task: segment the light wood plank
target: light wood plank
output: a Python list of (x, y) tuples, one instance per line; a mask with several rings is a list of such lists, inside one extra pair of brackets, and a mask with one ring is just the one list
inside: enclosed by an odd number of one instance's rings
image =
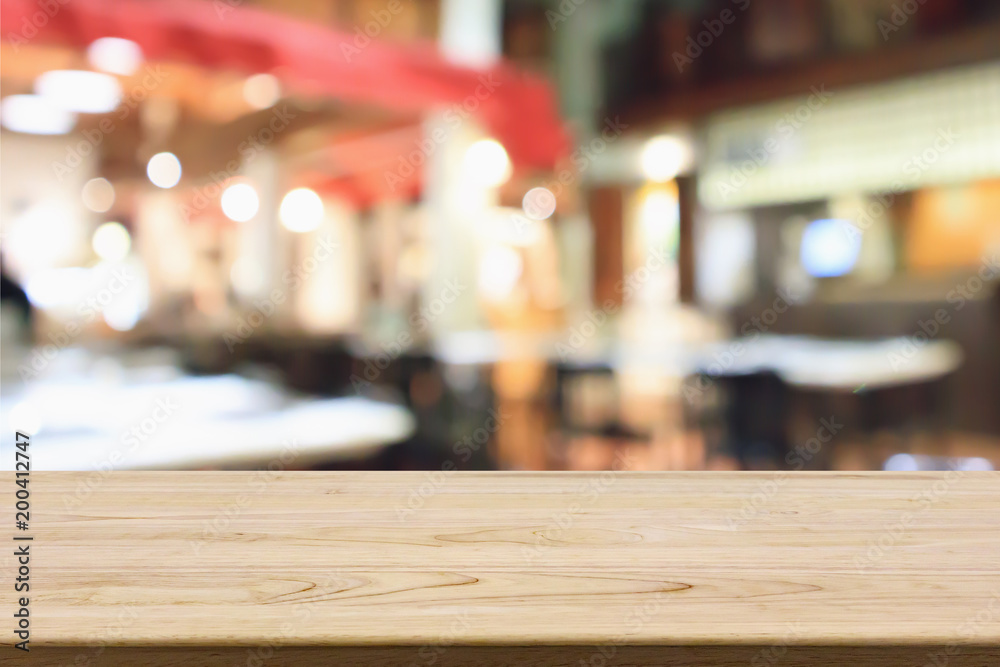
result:
[[(134, 472), (99, 475), (40, 472), (31, 474), (32, 530), (31, 647), (61, 646), (74, 655), (95, 641), (131, 647), (216, 647), (230, 657), (241, 646), (437, 647), (514, 645), (544, 647), (614, 647), (620, 661), (630, 646), (742, 647), (744, 659), (770, 647), (899, 647), (922, 659), (935, 647), (958, 647), (948, 664), (971, 664), (1000, 644), (1000, 474), (756, 473), (348, 473)], [(13, 580), (14, 560), (9, 554), (3, 559), (5, 583)], [(13, 499), (13, 475), (7, 473), (3, 495)], [(3, 657), (17, 653), (5, 633)]]

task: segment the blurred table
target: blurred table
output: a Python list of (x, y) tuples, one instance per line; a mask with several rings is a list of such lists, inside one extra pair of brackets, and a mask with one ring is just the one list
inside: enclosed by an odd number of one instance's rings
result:
[[(278, 473), (257, 493), (258, 472), (112, 472), (75, 504), (66, 505), (90, 474), (31, 473), (32, 547), (31, 657), (67, 665), (82, 656), (91, 664), (438, 665), (754, 665), (915, 665), (947, 655), (948, 666), (999, 664), (1000, 649), (1000, 473), (801, 473), (437, 473)], [(0, 662), (18, 660), (9, 631)], [(748, 516), (745, 504), (763, 492), (767, 500)], [(912, 500), (928, 492), (936, 500), (919, 509)], [(4, 495), (14, 497), (13, 475), (5, 475)]]
[[(164, 425), (145, 440), (112, 432), (47, 435), (43, 433), (34, 438), (33, 470), (175, 470), (205, 468), (251, 469), (258, 467), (281, 469), (303, 468), (315, 463), (359, 459), (372, 455), (389, 445), (407, 439), (415, 428), (409, 410), (401, 406), (380, 403), (362, 398), (312, 399), (277, 411), (243, 417), (213, 419)], [(13, 470), (13, 458), (4, 461), (4, 470)]]
[[(416, 422), (406, 407), (359, 397), (321, 398), (291, 394), (275, 380), (249, 378), (238, 375), (192, 376), (167, 363), (127, 366), (112, 359), (87, 356), (59, 372), (22, 383), (5, 385), (0, 413), (6, 434), (16, 430), (34, 432), (33, 470), (116, 470), (269, 467), (295, 470), (315, 463), (363, 458), (412, 435)], [(12, 457), (3, 461), (3, 469), (12, 470)]]
[(959, 367), (963, 359), (961, 347), (948, 340), (931, 341), (904, 354), (904, 344), (900, 339), (856, 340), (822, 339), (803, 336), (768, 335), (746, 342), (737, 339), (706, 345), (698, 351), (696, 365), (699, 371), (708, 374), (738, 375), (769, 371), (774, 373), (790, 386), (854, 391), (862, 385), (873, 388), (905, 385), (929, 380), (946, 375)]
[(546, 359), (569, 366), (621, 368), (629, 366), (657, 369), (676, 377), (700, 373), (711, 375), (745, 375), (766, 371), (775, 373), (790, 385), (847, 389), (852, 391), (863, 383), (871, 387), (906, 384), (940, 377), (957, 369), (963, 358), (960, 346), (948, 340), (930, 341), (915, 347), (912, 353), (903, 354), (903, 341), (897, 338), (877, 339), (829, 339), (789, 335), (767, 335), (697, 343), (665, 343), (660, 346), (625, 344), (609, 338), (594, 337), (578, 347), (571, 346), (565, 336), (510, 334), (483, 331), (448, 335), (435, 346), (435, 355), (447, 364), (488, 364), (513, 358)]

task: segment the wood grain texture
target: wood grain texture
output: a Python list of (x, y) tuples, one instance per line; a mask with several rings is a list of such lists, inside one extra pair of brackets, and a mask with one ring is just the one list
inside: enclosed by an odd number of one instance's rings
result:
[[(950, 652), (947, 647), (848, 646), (788, 647), (758, 646), (555, 646), (551, 645), (486, 647), (459, 645), (442, 646), (350, 647), (332, 647), (268, 646), (254, 647), (182, 647), (178, 648), (116, 647), (83, 648), (53, 647), (32, 650), (32, 663), (65, 667), (131, 666), (182, 667), (297, 667), (304, 665), (382, 667), (397, 665), (408, 667), (486, 667), (496, 665), (524, 667), (803, 667), (855, 667), (859, 665), (878, 667), (997, 667), (998, 650), (991, 646), (963, 646)], [(0, 656), (0, 664), (14, 664), (16, 659), (8, 656), (6, 661)]]
[[(404, 664), (509, 664), (474, 654), (496, 646), (526, 646), (543, 657), (522, 664), (573, 664), (600, 655), (599, 664), (765, 664), (790, 660), (787, 656), (885, 650), (921, 665), (939, 650), (949, 665), (994, 663), (1000, 641), (1000, 473), (883, 474), (871, 473), (349, 473), (132, 472), (101, 475), (39, 472), (31, 475), (32, 507), (31, 646), (67, 663), (103, 644), (100, 660), (111, 660), (116, 651), (168, 647), (161, 664), (198, 647), (216, 652), (221, 664), (248, 664), (247, 647), (264, 647), (267, 664), (308, 664), (309, 646), (369, 652), (345, 664), (378, 664), (379, 646), (404, 647)], [(12, 607), (14, 559), (4, 555), (5, 607)], [(5, 630), (3, 660), (18, 657)], [(4, 495), (13, 500), (13, 475), (4, 475)], [(802, 659), (785, 664), (843, 664)], [(699, 662), (691, 651), (717, 658)]]

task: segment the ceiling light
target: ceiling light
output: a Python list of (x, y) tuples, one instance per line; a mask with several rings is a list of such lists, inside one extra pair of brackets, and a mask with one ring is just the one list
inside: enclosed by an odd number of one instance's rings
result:
[(13, 95), (4, 98), (0, 104), (0, 121), (5, 128), (17, 132), (44, 135), (56, 135), (68, 133), (74, 126), (76, 122), (76, 115), (53, 104), (45, 98), (35, 95)]
[(127, 256), (131, 247), (131, 241), (129, 233), (123, 225), (118, 222), (106, 222), (98, 227), (95, 231), (92, 238), (92, 246), (96, 254), (102, 259), (108, 261), (120, 261)]
[(115, 197), (115, 190), (111, 183), (105, 178), (97, 178), (89, 180), (83, 187), (82, 192), (82, 199), (85, 206), (90, 210), (94, 212), (101, 213), (108, 211), (114, 203)]
[(161, 188), (168, 189), (174, 187), (179, 182), (182, 172), (181, 164), (178, 159), (174, 154), (167, 152), (163, 152), (155, 155), (150, 159), (147, 168), (147, 175), (150, 181), (155, 185)]
[(297, 188), (286, 194), (281, 203), (279, 211), (279, 216), (282, 224), (292, 232), (307, 232), (316, 229), (322, 222), (324, 211), (322, 200), (313, 190), (306, 188)]
[(652, 139), (647, 142), (642, 152), (641, 161), (643, 172), (646, 178), (654, 182), (666, 182), (674, 178), (687, 166), (690, 159), (690, 152), (686, 143), (677, 137), (669, 136), (659, 136)]
[(111, 37), (96, 39), (88, 48), (87, 52), (88, 60), (94, 68), (107, 72), (127, 76), (135, 73), (143, 61), (142, 51), (138, 44), (129, 40)]
[(507, 181), (511, 175), (511, 164), (507, 152), (500, 143), (492, 139), (485, 139), (476, 142), (470, 146), (465, 155), (464, 162), (465, 173), (471, 178), (482, 185), (489, 187), (498, 187)]
[(230, 219), (236, 222), (246, 222), (255, 216), (259, 208), (259, 198), (253, 187), (244, 183), (239, 183), (230, 186), (224, 191), (221, 197), (221, 206), (224, 214)]
[(47, 71), (39, 76), (35, 83), (35, 92), (48, 100), (54, 105), (68, 111), (84, 113), (105, 113), (115, 110), (121, 102), (122, 90), (116, 78), (107, 74), (88, 71), (66, 70)]
[(248, 104), (257, 109), (265, 109), (271, 107), (280, 99), (281, 89), (279, 80), (271, 74), (257, 74), (247, 78), (244, 84), (243, 95)]

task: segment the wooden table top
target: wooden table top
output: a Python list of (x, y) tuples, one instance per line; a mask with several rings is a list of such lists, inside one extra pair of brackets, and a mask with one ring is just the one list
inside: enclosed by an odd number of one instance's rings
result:
[[(496, 644), (842, 645), (1000, 644), (1000, 473), (643, 473), (119, 472), (107, 474), (35, 472), (31, 473), (31, 647), (81, 645), (110, 635), (112, 644), (159, 646), (305, 645), (326, 646)], [(5, 580), (13, 580), (11, 548), (4, 558)], [(14, 498), (13, 475), (6, 474), (4, 496)]]

